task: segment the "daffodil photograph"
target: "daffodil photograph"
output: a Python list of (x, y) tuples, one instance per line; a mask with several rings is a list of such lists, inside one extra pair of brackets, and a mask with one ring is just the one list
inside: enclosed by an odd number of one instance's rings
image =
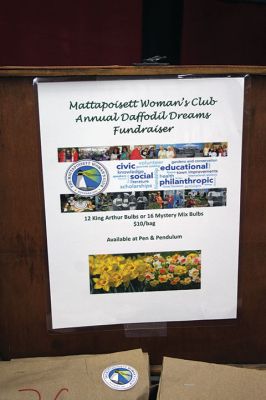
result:
[(127, 254), (98, 254), (89, 256), (90, 284), (90, 294), (119, 293), (155, 291), (201, 289), (201, 250), (191, 250), (189, 251), (151, 253)]

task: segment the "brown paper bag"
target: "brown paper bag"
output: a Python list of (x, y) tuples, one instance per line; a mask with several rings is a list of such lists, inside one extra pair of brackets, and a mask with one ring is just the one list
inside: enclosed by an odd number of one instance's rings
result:
[(42, 360), (30, 362), (30, 361), (24, 363), (20, 360), (19, 362), (0, 362), (0, 400), (49, 400), (86, 399), (85, 395), (89, 392), (89, 383), (87, 373), (85, 359), (59, 360)]
[(227, 400), (266, 400), (266, 371), (259, 371), (251, 369), (241, 368), (208, 363), (183, 360), (165, 357), (163, 361), (163, 366), (158, 393), (157, 400)]
[[(141, 350), (134, 350), (132, 351), (102, 355), (98, 355), (96, 358), (90, 357), (86, 359), (86, 366), (91, 375), (91, 381), (92, 385), (90, 388), (90, 399), (97, 400), (139, 400), (147, 400), (149, 397), (149, 363), (147, 354), (143, 354)], [(107, 367), (118, 364), (126, 364), (136, 369), (138, 373), (138, 380), (135, 386), (128, 390), (124, 391), (119, 391), (111, 389), (103, 382), (102, 375), (103, 370)]]
[[(148, 399), (149, 389), (149, 378), (148, 357), (139, 350), (134, 350), (104, 355), (89, 355), (58, 357), (37, 358), (12, 360), (11, 362), (0, 362), (0, 400), (62, 400), (121, 399)], [(102, 379), (102, 373), (104, 369), (113, 364), (127, 364), (135, 368), (139, 374), (139, 379), (136, 385), (131, 389), (121, 392), (113, 390), (106, 386)]]

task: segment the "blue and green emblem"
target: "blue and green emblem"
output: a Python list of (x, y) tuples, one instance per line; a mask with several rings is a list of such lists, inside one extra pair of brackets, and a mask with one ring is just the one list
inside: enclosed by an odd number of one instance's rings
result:
[(92, 196), (97, 194), (103, 191), (106, 187), (108, 183), (108, 173), (105, 167), (101, 163), (93, 161), (79, 161), (71, 166), (67, 171), (66, 176), (66, 182), (70, 190), (75, 193), (79, 194), (83, 196)]
[(118, 390), (127, 390), (133, 387), (137, 383), (138, 379), (138, 374), (136, 370), (132, 367), (127, 365), (114, 365), (105, 369), (102, 374), (102, 378), (105, 384), (111, 388), (111, 389)]

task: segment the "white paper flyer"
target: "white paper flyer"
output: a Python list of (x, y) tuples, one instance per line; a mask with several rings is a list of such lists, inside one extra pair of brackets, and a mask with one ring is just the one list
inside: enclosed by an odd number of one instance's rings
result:
[(244, 90), (244, 78), (221, 77), (195, 78), (144, 78), (130, 79), (122, 77), (114, 80), (54, 82), (41, 81), (37, 82), (41, 139), (52, 318), (53, 329), (126, 323), (220, 319), (237, 318), (237, 300), (242, 133)]

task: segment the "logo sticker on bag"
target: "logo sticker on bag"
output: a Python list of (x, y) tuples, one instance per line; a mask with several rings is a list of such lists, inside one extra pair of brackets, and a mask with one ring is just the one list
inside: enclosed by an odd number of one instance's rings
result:
[(113, 365), (105, 369), (102, 374), (102, 378), (105, 384), (112, 389), (117, 390), (127, 390), (132, 388), (137, 383), (138, 379), (138, 373), (133, 367), (126, 365), (120, 364), (118, 365)]

